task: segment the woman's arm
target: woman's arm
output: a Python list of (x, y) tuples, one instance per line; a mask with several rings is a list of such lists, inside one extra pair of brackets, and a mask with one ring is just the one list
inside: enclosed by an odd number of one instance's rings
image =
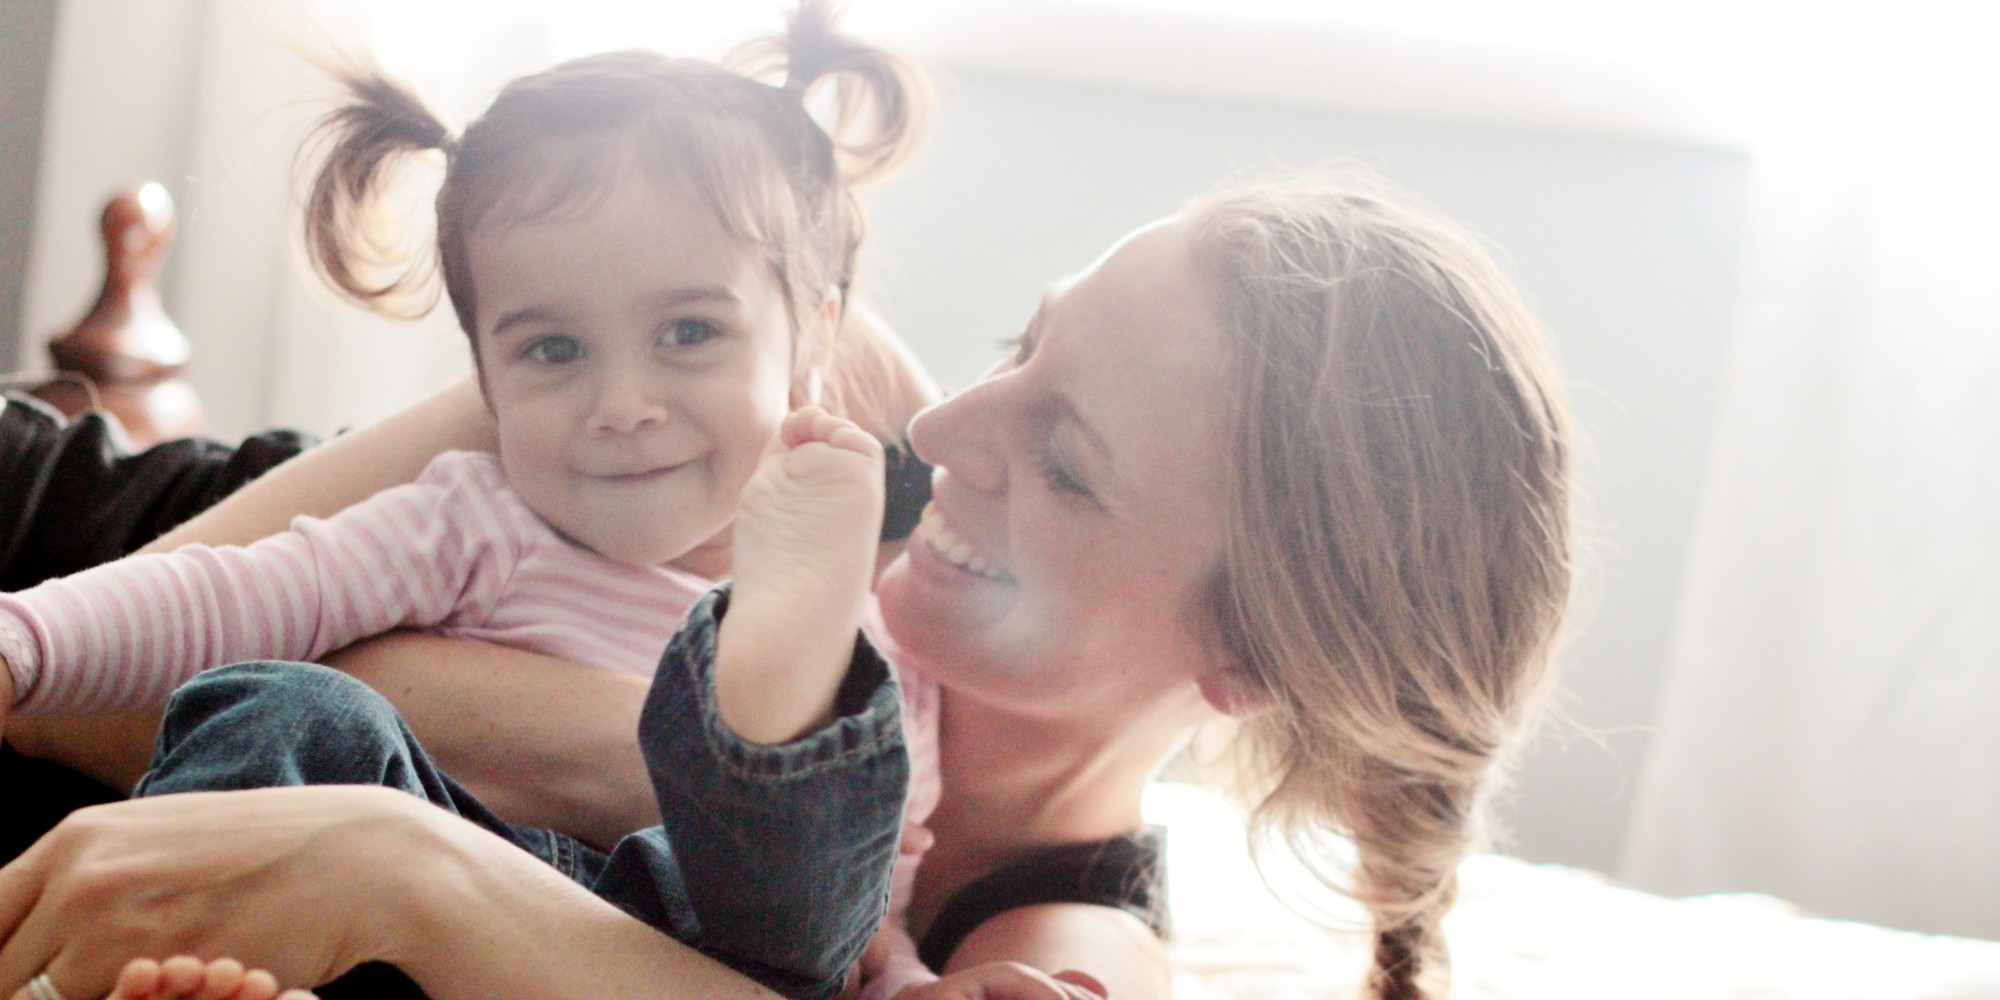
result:
[(80, 811), (0, 874), (0, 995), (11, 995), (41, 970), (68, 996), (103, 996), (127, 957), (182, 953), (230, 955), (272, 971), (286, 984), (316, 984), (369, 960), (391, 961), (439, 1000), (480, 1000), (500, 996), (591, 998), (671, 994), (768, 1000), (776, 995), (622, 913), (536, 859), (464, 821), (400, 792), (377, 788), (311, 787), (164, 796)]
[(325, 662), (362, 680), (387, 697), (409, 723), (429, 754), (487, 805), (511, 822), (555, 829), (604, 847), (623, 835), (660, 822), (635, 734), (650, 681), (515, 649), (419, 633), (390, 633), (331, 655)]
[(1048, 972), (1080, 971), (1104, 986), (1113, 1000), (1166, 1000), (1172, 990), (1166, 952), (1161, 939), (1132, 914), (1111, 907), (1077, 903), (1027, 906), (1003, 912), (981, 924), (954, 951), (945, 972), (968, 974), (997, 963), (1016, 963)]
[(494, 426), (475, 383), (468, 377), (380, 421), (339, 436), (275, 468), (201, 514), (152, 541), (140, 551), (166, 551), (191, 543), (240, 546), (284, 530), (297, 515), (329, 516), (388, 487), (410, 482), (441, 452), (454, 449), (492, 451), (496, 445)]
[[(375, 687), (395, 705), (434, 759), (485, 803), (511, 822), (556, 829), (597, 845), (609, 845), (625, 834), (659, 822), (635, 735), (648, 680), (481, 642), (399, 631), (368, 640), (331, 655), (325, 662)], [(35, 717), (12, 720), (7, 737), (22, 754), (61, 763), (118, 790), (131, 789), (149, 765), (159, 721), (157, 712), (109, 716)]]

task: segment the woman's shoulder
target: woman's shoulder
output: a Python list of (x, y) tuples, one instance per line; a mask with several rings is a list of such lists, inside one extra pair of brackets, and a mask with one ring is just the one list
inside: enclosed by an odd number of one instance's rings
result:
[(1171, 924), (1167, 906), (1164, 827), (1147, 826), (1124, 835), (1101, 840), (1034, 847), (955, 892), (928, 927), (919, 946), (920, 956), (931, 968), (941, 968), (964, 939), (985, 922), (1011, 909), (1051, 903), (1079, 903), (1104, 906), (1130, 913), (1163, 937), (1170, 933)]

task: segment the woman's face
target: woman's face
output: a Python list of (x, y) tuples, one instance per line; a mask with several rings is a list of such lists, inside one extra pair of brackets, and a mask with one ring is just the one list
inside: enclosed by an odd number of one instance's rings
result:
[(1219, 313), (1195, 271), (1186, 235), (1171, 221), (1138, 231), (1080, 276), (1052, 287), (1012, 357), (999, 361), (977, 384), (918, 415), (910, 431), (917, 453), (938, 467), (934, 497), (905, 557), (887, 570), (879, 588), (883, 614), (903, 649), (956, 693), (1004, 701), (1017, 710), (1046, 715), (1117, 712), (1193, 689), (1192, 680), (1218, 661), (1217, 645), (1198, 611), (1204, 583), (1220, 561), (1223, 543), (1224, 353)]

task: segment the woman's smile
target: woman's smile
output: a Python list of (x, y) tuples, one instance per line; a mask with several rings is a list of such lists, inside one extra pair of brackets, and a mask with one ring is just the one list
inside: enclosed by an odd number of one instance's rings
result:
[(926, 507), (918, 531), (925, 552), (951, 567), (978, 577), (984, 580), (1010, 584), (1015, 582), (1010, 574), (995, 561), (968, 541), (952, 531), (943, 514), (933, 504)]

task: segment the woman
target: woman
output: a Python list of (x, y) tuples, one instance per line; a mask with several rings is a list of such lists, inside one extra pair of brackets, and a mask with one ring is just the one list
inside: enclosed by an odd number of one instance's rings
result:
[[(1241, 786), (1257, 819), (1368, 906), (1377, 924), (1372, 993), (1386, 999), (1445, 995), (1442, 918), (1498, 767), (1535, 703), (1569, 585), (1569, 434), (1559, 380), (1537, 325), (1485, 255), (1456, 231), (1323, 177), (1225, 192), (1132, 236), (1083, 274), (1054, 286), (1011, 357), (912, 424), (912, 443), (938, 469), (933, 507), (879, 587), (883, 613), (908, 662), (944, 685), (944, 792), (912, 915), (919, 935), (953, 932), (934, 952), (953, 975), (902, 997), (1165, 997), (1165, 956), (1154, 933), (1118, 899), (1021, 891), (1009, 865), (1064, 845), (1133, 844), (1142, 787), (1199, 726), (1230, 715), (1241, 721)], [(632, 995), (667, 986), (693, 995), (755, 995), (750, 984), (666, 940), (494, 838), (406, 797), (363, 787), (170, 796), (79, 813), (0, 875), (0, 989), (16, 989), (42, 970), (72, 1000), (100, 991), (130, 954), (229, 953), (295, 982), (317, 982), (369, 959), (398, 964), (436, 997)], [(343, 503), (412, 471), (440, 446), (475, 444), (489, 434), (469, 392), (457, 391), (292, 466), (176, 534), (213, 540), (259, 534), (293, 511)], [(431, 672), (378, 647), (367, 669), (447, 763), (481, 787), (497, 770), (451, 759), (448, 747), (479, 720), (441, 718), (460, 700), (525, 698), (555, 674), (508, 670), (498, 659)], [(1357, 850), (1351, 874), (1325, 853), (1334, 831), (1351, 833)], [(599, 801), (643, 801), (641, 779)], [(632, 731), (614, 711), (600, 732)]]

